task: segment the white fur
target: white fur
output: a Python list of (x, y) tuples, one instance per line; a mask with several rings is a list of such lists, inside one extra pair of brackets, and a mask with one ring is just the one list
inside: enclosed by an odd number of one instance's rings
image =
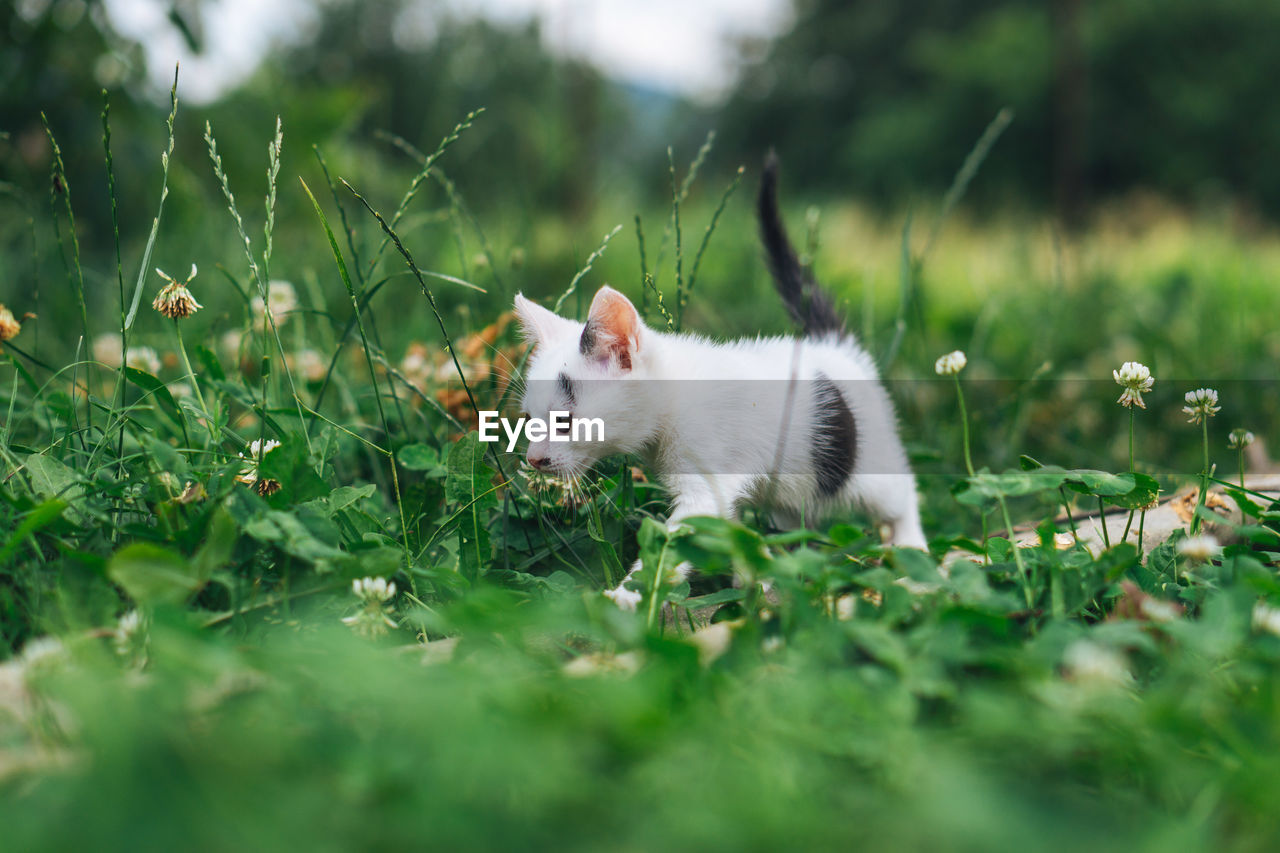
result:
[[(736, 517), (743, 505), (766, 500), (778, 521), (795, 525), (814, 522), (847, 506), (858, 505), (892, 528), (891, 544), (924, 548), (915, 480), (898, 436), (894, 410), (870, 357), (850, 335), (820, 339), (760, 338), (718, 343), (696, 335), (663, 333), (643, 325), (629, 300), (608, 286), (597, 292), (589, 318), (603, 343), (586, 356), (578, 350), (584, 323), (562, 318), (518, 295), (515, 306), (525, 332), (535, 345), (528, 369), (524, 409), (538, 418), (567, 406), (558, 379), (562, 373), (574, 382), (574, 416), (604, 418), (605, 442), (582, 443), (541, 441), (530, 444), (527, 457), (562, 475), (580, 475), (601, 457), (620, 452), (641, 454), (673, 498), (669, 526), (695, 515)], [(836, 496), (819, 498), (811, 455), (816, 440), (811, 381), (822, 375), (836, 385), (853, 415), (857, 438), (854, 470)], [(634, 607), (640, 596), (621, 586), (607, 594), (621, 605)]]

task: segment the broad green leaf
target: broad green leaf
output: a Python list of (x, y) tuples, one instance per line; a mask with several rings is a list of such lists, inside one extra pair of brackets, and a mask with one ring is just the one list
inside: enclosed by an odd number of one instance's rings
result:
[(83, 490), (79, 483), (79, 478), (73, 470), (61, 462), (51, 457), (39, 454), (30, 454), (26, 460), (26, 467), (33, 491), (39, 496), (46, 499), (61, 498), (69, 502), (83, 495)]
[(943, 579), (938, 572), (937, 565), (933, 558), (924, 552), (913, 548), (894, 548), (892, 552), (892, 562), (894, 567), (913, 580), (924, 583), (941, 583)]
[(1134, 478), (1134, 486), (1129, 492), (1106, 497), (1108, 503), (1128, 509), (1140, 509), (1149, 505), (1158, 497), (1160, 490), (1159, 483), (1147, 474), (1135, 473), (1122, 476)]
[(61, 516), (67, 505), (66, 501), (53, 499), (44, 502), (37, 506), (24, 517), (0, 549), (0, 567), (5, 566), (18, 550), (26, 539)]
[(161, 409), (178, 423), (182, 423), (182, 416), (166, 385), (154, 376), (136, 368), (126, 366), (124, 368), (126, 378), (129, 382), (142, 390), (159, 403)]
[(67, 516), (70, 521), (82, 524), (86, 518), (85, 513), (75, 507), (83, 500), (85, 493), (79, 477), (71, 468), (52, 457), (40, 454), (31, 454), (26, 458), (25, 463), (32, 489), (37, 496), (46, 500), (59, 499), (67, 504)]
[(204, 542), (192, 559), (192, 568), (195, 576), (202, 584), (207, 582), (217, 570), (223, 568), (230, 559), (239, 534), (238, 525), (224, 506), (219, 506), (213, 513), (206, 529)]
[(108, 576), (122, 587), (139, 605), (150, 606), (161, 604), (182, 604), (204, 584), (192, 562), (169, 549), (150, 543), (138, 543), (124, 547), (112, 557), (107, 570)]
[(1135, 475), (1127, 473), (1119, 475), (1101, 471), (1085, 469), (1067, 470), (1067, 485), (1075, 491), (1085, 494), (1104, 497), (1123, 495), (1135, 491)]
[(304, 439), (298, 433), (286, 435), (278, 447), (263, 456), (260, 476), (278, 480), (284, 488), (268, 499), (268, 503), (277, 508), (290, 504), (306, 501), (329, 494), (331, 488), (316, 472), (316, 461), (311, 457)]
[(307, 512), (301, 507), (295, 507), (293, 511), (269, 510), (245, 525), (244, 532), (255, 540), (272, 544), (291, 555), (315, 563), (324, 563), (345, 558), (346, 554), (335, 546), (338, 539), (337, 529), (318, 526), (319, 520), (332, 524), (317, 513)]
[(726, 588), (706, 595), (685, 599), (680, 606), (689, 609), (696, 609), (718, 605), (730, 602), (742, 601), (745, 597), (745, 590), (740, 588)]
[(371, 496), (376, 492), (376, 486), (371, 484), (359, 487), (343, 486), (336, 489), (331, 493), (328, 499), (328, 506), (330, 513), (335, 513)]
[(612, 541), (604, 535), (599, 510), (592, 506), (588, 515), (588, 532), (592, 540), (596, 542), (599, 550), (608, 566), (609, 571), (612, 576), (620, 580), (626, 573)]
[(1043, 468), (1032, 471), (1010, 470), (999, 474), (983, 471), (959, 483), (953, 493), (958, 502), (969, 505), (982, 505), (999, 498), (1024, 496), (1056, 489), (1066, 481), (1068, 473), (1060, 469)]
[(397, 460), (403, 468), (415, 471), (427, 471), (438, 473), (444, 470), (438, 448), (419, 443), (405, 446), (398, 451)]
[(226, 377), (225, 373), (217, 356), (212, 350), (203, 345), (196, 345), (194, 349), (198, 360), (207, 372), (210, 378), (216, 381), (224, 381)]
[(478, 432), (472, 431), (458, 441), (451, 450), (447, 458), (446, 499), (458, 506), (459, 570), (467, 579), (475, 579), (488, 568), (492, 557), (492, 546), (487, 527), (490, 515), (497, 502), (492, 485), (494, 472), (485, 461), (485, 446), (479, 442)]

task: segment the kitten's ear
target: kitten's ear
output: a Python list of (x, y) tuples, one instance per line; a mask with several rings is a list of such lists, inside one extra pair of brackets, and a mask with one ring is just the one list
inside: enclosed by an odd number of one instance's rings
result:
[(562, 317), (524, 297), (518, 293), (515, 297), (514, 306), (524, 337), (532, 344), (542, 344), (572, 334), (576, 334), (578, 324)]
[(633, 360), (640, 347), (643, 325), (633, 304), (621, 293), (606, 285), (599, 289), (592, 301), (586, 323), (582, 331), (579, 347), (584, 356), (604, 361), (615, 361), (623, 372), (631, 370)]

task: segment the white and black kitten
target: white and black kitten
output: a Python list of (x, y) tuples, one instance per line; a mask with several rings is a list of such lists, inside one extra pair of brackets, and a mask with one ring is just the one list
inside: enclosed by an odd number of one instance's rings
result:
[[(669, 525), (695, 515), (735, 517), (744, 504), (765, 503), (778, 524), (795, 527), (852, 506), (861, 506), (892, 529), (891, 544), (925, 548), (915, 481), (898, 435), (894, 410), (871, 358), (836, 314), (831, 300), (800, 264), (777, 210), (777, 164), (772, 155), (765, 165), (757, 203), (761, 234), (773, 280), (788, 312), (804, 328), (802, 338), (777, 337), (718, 342), (696, 335), (664, 332), (645, 326), (632, 302), (608, 285), (596, 292), (585, 323), (563, 318), (517, 294), (514, 309), (533, 346), (523, 402), (526, 413), (546, 419), (554, 410), (604, 421), (603, 441), (536, 440), (528, 446), (527, 459), (536, 469), (565, 476), (578, 476), (604, 455), (640, 453), (673, 499)], [(633, 607), (640, 597), (624, 583), (608, 594), (621, 606)]]

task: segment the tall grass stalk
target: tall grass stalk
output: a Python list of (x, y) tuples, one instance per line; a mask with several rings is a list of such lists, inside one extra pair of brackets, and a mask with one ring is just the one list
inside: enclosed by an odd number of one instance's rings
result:
[[(675, 327), (677, 331), (681, 330), (684, 304), (687, 298), (684, 289), (682, 270), (682, 239), (679, 213), (682, 200), (682, 191), (677, 191), (676, 180), (676, 174), (672, 147), (667, 148), (672, 199), (672, 221), (674, 234), (675, 260), (674, 266), (676, 279)], [(691, 180), (687, 176), (685, 186), (691, 185)], [(706, 144), (710, 144), (710, 135)]]
[(1200, 478), (1200, 485), (1196, 506), (1190, 527), (1190, 535), (1196, 535), (1199, 531), (1202, 520), (1201, 515), (1207, 499), (1207, 493), (1211, 474), (1209, 452), (1208, 423), (1209, 415), (1205, 414), (1201, 417), (1203, 462)]
[[(899, 299), (893, 334), (889, 344), (880, 360), (881, 372), (887, 372), (895, 361), (905, 337), (907, 326), (907, 312), (912, 296), (916, 271), (916, 263), (911, 257), (910, 243), (912, 224), (912, 213), (908, 211), (903, 226), (900, 238), (899, 261)], [(866, 287), (870, 287), (870, 276)]]
[(481, 246), (481, 252), (488, 262), (489, 270), (500, 291), (505, 295), (509, 293), (500, 273), (496, 255), (479, 220), (472, 211), (454, 182), (422, 151), (399, 135), (378, 129), (374, 135), (385, 140), (416, 161), (420, 167), (427, 167), (430, 175), (445, 191), (450, 201), (452, 217), (460, 223), (464, 221), (474, 233)]
[[(1127, 407), (1129, 411), (1129, 430), (1128, 439), (1129, 461), (1129, 472), (1132, 474), (1136, 473), (1135, 448), (1135, 422), (1136, 416), (1135, 407), (1131, 405)], [(1125, 526), (1121, 541), (1126, 543), (1135, 513), (1135, 509), (1130, 509), (1127, 517)]]
[(1006, 106), (1000, 110), (988, 125), (971, 150), (955, 175), (952, 183), (944, 197), (942, 207), (919, 257), (922, 262), (929, 256), (938, 238), (945, 223), (977, 174), (981, 166), (1002, 134), (1014, 118), (1014, 110)]
[[(485, 111), (482, 106), (471, 112), (444, 137), (432, 154), (427, 156), (418, 173), (411, 182), (391, 219), (390, 229), (394, 230), (423, 183), (429, 175), (434, 164), (444, 153), (465, 131), (471, 127), (474, 120)], [(372, 274), (391, 239), (385, 235), (367, 266), (366, 277)]]
[(583, 265), (574, 276), (568, 287), (561, 295), (554, 304), (553, 311), (559, 313), (565, 301), (576, 292), (578, 285), (605, 251), (609, 243), (622, 229), (622, 225), (618, 224), (604, 236), (601, 243), (587, 258)]
[[(77, 357), (81, 346), (87, 345), (89, 337), (89, 328), (79, 243), (71, 197), (71, 189), (67, 178), (61, 150), (45, 114), (41, 112), (41, 120), (51, 147), (52, 159), (50, 174), (50, 204), (60, 257), (67, 269), (68, 277), (80, 310), (82, 322), (82, 341), (77, 347)], [(67, 218), (74, 268), (74, 278), (67, 262), (57, 210), (59, 197), (61, 197)], [(71, 409), (72, 425), (78, 433), (78, 417), (75, 404), (76, 390), (76, 375), (73, 370), (72, 379)], [(92, 378), (86, 378), (86, 425), (92, 430), (92, 407), (88, 400), (87, 388)], [(86, 446), (84, 436), (80, 435), (82, 448)]]
[[(177, 91), (179, 66), (175, 65), (175, 72), (170, 94), (170, 110), (166, 121), (167, 135), (167, 146), (161, 153), (162, 179), (160, 198), (144, 249), (129, 308), (123, 319), (121, 333), (122, 358), (113, 395), (115, 410), (112, 415), (114, 422), (108, 430), (119, 429), (117, 452), (119, 456), (123, 456), (124, 436), (124, 395), (129, 332), (136, 318), (148, 273), (151, 268), (151, 260), (168, 193), (167, 181), (170, 162), (175, 146), (175, 124), (178, 105)], [(102, 444), (94, 449), (94, 456), (101, 452)], [(90, 471), (94, 467), (91, 458)], [(104, 435), (104, 444), (109, 436)]]
[[(219, 154), (210, 124), (207, 120), (204, 136), (214, 171), (242, 241), (248, 264), (264, 304), (264, 346), (263, 350), (264, 372), (260, 405), (261, 438), (265, 438), (268, 387), (271, 370), (270, 348), (265, 344), (268, 336), (274, 340), (299, 418), (302, 434), (309, 451), (314, 449), (309, 433), (303, 407), (285, 357), (285, 351), (270, 304), (268, 270), (266, 266), (270, 259), (274, 219), (275, 181), (279, 167), (279, 155), (282, 143), (282, 121), (277, 117), (276, 134), (268, 146), (268, 190), (266, 202), (268, 216), (264, 228), (267, 246), (263, 256), (264, 264), (260, 267), (254, 254), (251, 241), (246, 231)], [(260, 448), (266, 445), (260, 441)]]
[(734, 178), (722, 194), (720, 199), (705, 230), (690, 271), (686, 292), (686, 297), (691, 296), (697, 276), (703, 257), (720, 218), (730, 198), (738, 188), (745, 173), (745, 167), (739, 166)]
[[(366, 282), (361, 271), (361, 262), (355, 239), (354, 230), (349, 223), (344, 205), (330, 174), (323, 155), (318, 146), (312, 147), (335, 205), (338, 209), (348, 248), (352, 254), (352, 267), (355, 271), (356, 279), (353, 284), (357, 314), (352, 317), (352, 321), (358, 320), (363, 309), (359, 306), (360, 298), (366, 288)], [(317, 396), (316, 408), (319, 409), (342, 346), (350, 334), (351, 322), (349, 322), (342, 338), (334, 348), (334, 352), (320, 392)], [(407, 430), (407, 421), (395, 383), (391, 381), (390, 389), (402, 430)], [(373, 337), (379, 349), (384, 349), (375, 324), (372, 328)], [(370, 314), (371, 325), (374, 316)]]
[(410, 270), (417, 279), (435, 318), (458, 376), (473, 410), (478, 412), (479, 408), (469, 383), (457, 358), (456, 350), (431, 289), (427, 285), (425, 276), (394, 230), (377, 210), (373, 208), (367, 200), (344, 179), (340, 179), (342, 183), (352, 194), (375, 218), (387, 236), (387, 240), (393, 242)]
[(647, 285), (649, 278), (643, 229), (640, 213), (635, 213), (634, 219), (640, 265), (641, 305), (640, 311), (642, 321), (647, 322), (649, 307), (649, 290)]
[[(110, 103), (108, 91), (104, 88), (102, 92), (103, 106), (101, 116), (108, 188), (111, 204), (112, 225), (118, 284), (121, 338), (121, 349), (120, 364), (125, 364), (127, 360), (127, 349), (125, 345), (124, 331), (126, 312), (126, 300), (119, 232), (118, 208), (111, 141), (110, 118)], [(120, 379), (122, 371), (117, 373), (117, 381), (112, 400), (112, 410), (108, 417), (109, 424), (117, 410), (123, 407), (123, 394), (124, 386)], [(124, 433), (121, 429), (117, 451), (117, 477), (123, 477), (124, 469), (123, 455)]]
[(341, 279), (351, 301), (379, 416), (389, 446), (384, 451), (389, 458), (396, 504), (399, 512), (406, 565), (406, 570), (411, 569), (411, 559), (408, 541), (408, 528), (400, 492), (397, 470), (398, 466), (394, 450), (390, 445), (391, 433), (382, 401), (380, 387), (363, 322), (357, 293), (346, 264), (329, 223), (313, 193), (303, 178), (298, 176), (302, 187), (313, 206), (325, 232)]

